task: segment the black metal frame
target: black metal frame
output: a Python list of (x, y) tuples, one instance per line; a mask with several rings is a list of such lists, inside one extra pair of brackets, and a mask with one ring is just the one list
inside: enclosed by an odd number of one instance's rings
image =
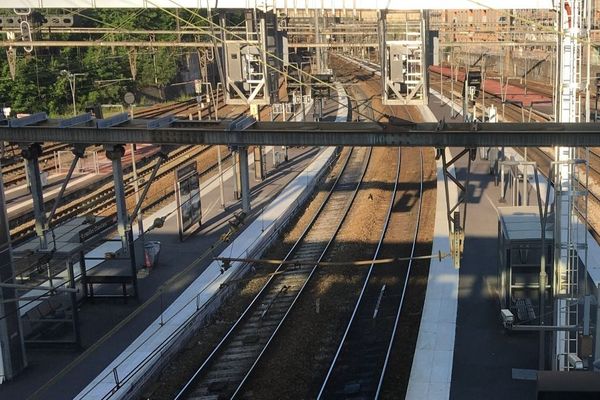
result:
[(514, 146), (536, 147), (559, 146), (600, 146), (600, 125), (593, 123), (494, 123), (466, 122), (410, 123), (337, 122), (291, 122), (255, 121), (250, 118), (242, 124), (239, 120), (203, 121), (178, 120), (171, 116), (150, 120), (123, 120), (107, 126), (105, 120), (86, 118), (76, 121), (79, 116), (68, 120), (52, 120), (45, 118), (26, 124), (12, 124), (14, 120), (0, 121), (0, 141), (15, 143), (31, 143), (54, 142), (92, 144), (148, 143), (181, 145), (194, 144), (217, 144), (233, 146), (266, 145), (297, 146), (403, 146), (467, 147)]

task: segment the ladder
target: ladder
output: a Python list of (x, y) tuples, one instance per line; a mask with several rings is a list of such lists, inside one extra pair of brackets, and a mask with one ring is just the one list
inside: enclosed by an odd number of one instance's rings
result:
[[(579, 319), (578, 305), (580, 296), (579, 280), (580, 260), (587, 264), (587, 230), (581, 231), (579, 221), (587, 225), (587, 189), (588, 159), (577, 159), (576, 148), (558, 147), (555, 150), (554, 175), (555, 205), (555, 223), (554, 292), (555, 300), (554, 318), (557, 326), (578, 325)], [(560, 41), (558, 48), (559, 69), (558, 122), (581, 122), (581, 100), (580, 91), (582, 79), (582, 57), (583, 47), (581, 43), (585, 8), (588, 0), (561, 0), (559, 13)], [(571, 355), (578, 355), (578, 332), (574, 330), (560, 330), (555, 333), (554, 351), (555, 357), (553, 369), (566, 372), (572, 368), (569, 361)]]
[[(580, 260), (587, 265), (587, 189), (589, 168), (587, 157), (583, 159), (577, 159), (575, 153), (569, 152), (570, 159), (556, 162), (555, 167), (556, 220), (555, 229), (556, 263), (554, 278), (555, 297), (557, 298), (556, 314), (557, 326), (568, 326), (578, 325), (579, 319), (579, 300), (581, 296), (579, 284), (580, 280)], [(569, 354), (578, 354), (578, 331), (558, 331), (556, 338), (557, 370), (570, 370)]]

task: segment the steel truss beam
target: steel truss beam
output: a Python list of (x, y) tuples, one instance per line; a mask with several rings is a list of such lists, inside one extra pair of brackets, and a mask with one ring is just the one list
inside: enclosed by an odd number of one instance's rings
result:
[[(26, 42), (26, 46), (39, 47), (104, 47), (108, 48), (119, 47), (146, 48), (155, 47), (170, 47), (193, 48), (214, 48), (213, 42), (192, 42), (170, 41), (114, 41), (110, 40), (94, 41), (49, 40), (43, 40), (37, 41)], [(358, 48), (367, 47), (378, 47), (378, 43), (329, 43), (300, 42), (296, 43), (288, 43), (288, 48), (339, 48), (354, 47)], [(23, 47), (25, 42), (19, 41), (0, 41), (0, 47), (11, 48)], [(219, 43), (218, 48), (223, 47)]]
[(278, 0), (266, 3), (258, 0), (211, 0), (207, 1), (195, 0), (13, 0), (0, 2), (0, 8), (117, 8), (199, 8), (222, 9), (269, 8), (274, 7), (281, 10), (306, 10), (310, 9), (347, 11), (368, 10), (412, 10), (416, 7), (423, 9), (438, 9), (442, 8), (453, 9), (551, 9), (555, 6), (551, 0), (487, 0), (481, 3), (471, 0), (447, 0), (442, 4), (437, 0), (422, 0), (417, 4), (406, 1), (400, 1), (378, 0), (367, 2), (340, 0), (323, 0), (319, 2), (306, 0), (296, 0), (292, 3), (285, 0)]
[(567, 146), (577, 147), (600, 146), (600, 125), (593, 123), (410, 123), (405, 124), (358, 122), (258, 122), (242, 125), (229, 122), (173, 120), (165, 126), (154, 128), (153, 120), (131, 120), (117, 126), (100, 129), (95, 126), (60, 127), (60, 120), (48, 120), (38, 124), (19, 127), (0, 126), (0, 141), (19, 143), (54, 142), (92, 144), (148, 143), (181, 145), (194, 144), (217, 144), (239, 146), (257, 145), (308, 146), (406, 146), (465, 147), (517, 146), (530, 147)]

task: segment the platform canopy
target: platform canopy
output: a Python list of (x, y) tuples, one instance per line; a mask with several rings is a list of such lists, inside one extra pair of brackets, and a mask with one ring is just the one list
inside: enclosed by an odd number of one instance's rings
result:
[(417, 1), (411, 0), (286, 0), (144, 0), (2, 0), (0, 4), (0, 8), (122, 8), (182, 8), (203, 9), (209, 7), (213, 9), (242, 9), (255, 8), (262, 9), (266, 8), (289, 9), (360, 10), (385, 10), (448, 9), (554, 9), (553, 0), (421, 0)]

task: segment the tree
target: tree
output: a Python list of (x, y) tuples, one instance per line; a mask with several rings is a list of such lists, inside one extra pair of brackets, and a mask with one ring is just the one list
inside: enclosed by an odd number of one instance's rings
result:
[[(179, 68), (178, 48), (169, 47), (138, 49), (136, 82), (128, 81), (132, 76), (129, 63), (128, 53), (129, 49), (117, 48), (113, 49), (91, 47), (87, 48), (36, 48), (32, 54), (25, 53), (22, 48), (17, 48), (17, 71), (15, 80), (11, 79), (7, 59), (0, 56), (0, 103), (10, 104), (13, 111), (28, 113), (44, 110), (53, 116), (71, 114), (72, 100), (68, 79), (60, 74), (61, 69), (74, 73), (88, 73), (84, 77), (78, 76), (76, 81), (77, 91), (76, 99), (78, 109), (82, 110), (84, 105), (102, 103), (121, 103), (125, 92), (134, 91), (142, 87), (155, 85), (162, 88), (175, 81)], [(109, 27), (113, 30), (105, 35), (115, 40), (150, 40), (147, 35), (121, 33), (123, 29), (139, 29), (173, 31), (177, 26), (176, 20), (169, 14), (157, 9), (132, 10), (110, 9), (90, 9), (82, 12), (79, 24), (92, 27)], [(81, 34), (52, 34), (53, 40), (90, 40), (88, 36)], [(176, 34), (163, 34), (156, 40), (176, 40)], [(187, 21), (191, 19), (189, 13), (182, 12)]]

